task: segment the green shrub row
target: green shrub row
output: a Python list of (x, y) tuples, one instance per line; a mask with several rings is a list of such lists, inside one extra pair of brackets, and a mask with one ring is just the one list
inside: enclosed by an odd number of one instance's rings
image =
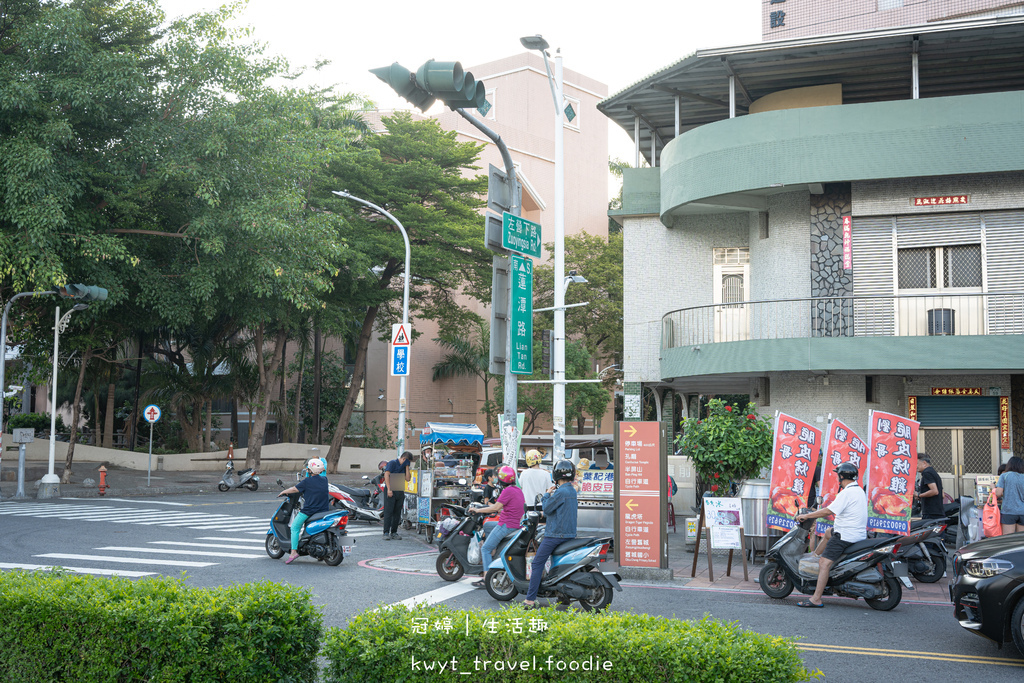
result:
[(323, 634), (322, 618), (306, 589), (266, 582), (211, 589), (188, 588), (181, 580), (163, 577), (138, 579), (104, 578), (58, 572), (0, 572), (0, 680), (8, 683), (178, 681), (221, 683), (227, 682), (314, 681), (318, 673), (317, 656)]
[(820, 675), (805, 668), (793, 640), (744, 630), (736, 624), (713, 620), (683, 621), (656, 616), (620, 612), (585, 614), (558, 611), (553, 608), (525, 611), (517, 606), (498, 610), (453, 610), (444, 606), (413, 609), (397, 608), (357, 615), (345, 629), (329, 629), (321, 655), (326, 659), (325, 682), (470, 680), (478, 683), (523, 681), (598, 682), (748, 682), (755, 683), (808, 681)]

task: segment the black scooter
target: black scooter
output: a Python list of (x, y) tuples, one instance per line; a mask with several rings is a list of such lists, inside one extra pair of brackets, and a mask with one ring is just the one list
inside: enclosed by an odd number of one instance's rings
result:
[[(474, 532), (483, 527), (484, 517), (470, 512), (477, 507), (483, 507), (482, 503), (471, 503), (467, 509), (450, 503), (445, 506), (451, 513), (447, 518), (450, 522), (443, 521), (439, 524), (454, 524), (451, 528), (438, 526), (433, 533), (432, 540), (437, 541), (439, 553), (435, 567), (439, 576), (446, 581), (457, 581), (467, 572), (471, 574), (478, 574), (484, 571), (483, 557), (479, 563), (470, 563), (468, 557), (469, 546), (472, 540)], [(498, 549), (504, 548), (504, 540)]]
[(878, 533), (877, 538), (887, 537), (901, 544), (896, 555), (897, 559), (907, 563), (909, 571), (921, 583), (935, 583), (945, 575), (947, 563), (946, 549), (943, 543), (943, 537), (948, 524), (942, 519), (915, 520), (911, 524), (911, 531), (921, 538), (917, 543), (905, 542), (904, 537)]
[[(896, 607), (902, 599), (902, 585), (912, 587), (907, 576), (907, 565), (895, 558), (902, 543), (911, 544), (919, 542), (923, 536), (932, 533), (930, 529), (897, 540), (891, 537), (866, 539), (850, 545), (831, 568), (824, 594), (864, 599), (872, 609), (886, 612)], [(809, 577), (800, 573), (798, 568), (800, 556), (804, 554), (814, 519), (809, 519), (800, 523), (775, 543), (766, 554), (766, 564), (759, 575), (759, 584), (765, 594), (776, 599), (786, 598), (795, 588), (804, 594), (813, 595), (818, 577)]]

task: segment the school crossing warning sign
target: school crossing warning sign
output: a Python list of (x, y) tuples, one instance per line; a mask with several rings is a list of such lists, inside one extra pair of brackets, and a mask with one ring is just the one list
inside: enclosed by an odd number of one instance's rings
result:
[(391, 344), (390, 371), (390, 376), (409, 376), (409, 363), (412, 331), (411, 326), (405, 323), (397, 323), (392, 326)]

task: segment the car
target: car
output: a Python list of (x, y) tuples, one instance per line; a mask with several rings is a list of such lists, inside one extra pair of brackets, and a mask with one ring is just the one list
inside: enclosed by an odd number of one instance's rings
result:
[(949, 585), (950, 599), (954, 606), (954, 615), (963, 628), (994, 641), (1001, 647), (1004, 642), (1013, 642), (1020, 654), (1024, 657), (1024, 533), (987, 538), (962, 547), (953, 556), (953, 577)]

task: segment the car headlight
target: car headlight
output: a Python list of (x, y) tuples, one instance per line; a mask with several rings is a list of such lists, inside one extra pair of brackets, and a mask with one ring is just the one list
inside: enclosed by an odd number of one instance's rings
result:
[(988, 578), (1005, 572), (1013, 568), (1013, 563), (1009, 561), (995, 558), (981, 560), (971, 560), (966, 562), (964, 570), (968, 575), (978, 578)]

